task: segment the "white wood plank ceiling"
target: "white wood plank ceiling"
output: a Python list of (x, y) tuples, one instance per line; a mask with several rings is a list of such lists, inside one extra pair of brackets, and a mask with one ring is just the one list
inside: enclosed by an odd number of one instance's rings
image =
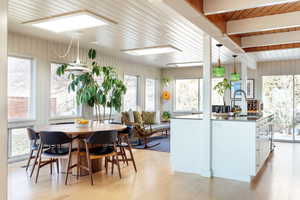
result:
[[(83, 9), (86, 9), (116, 21), (119, 24), (112, 26), (105, 26), (81, 31), (83, 34), (81, 43), (85, 46), (90, 47), (99, 48), (102, 53), (116, 56), (136, 62), (160, 67), (164, 67), (168, 63), (202, 61), (202, 47), (203, 49), (202, 39), (203, 31), (178, 14), (173, 10), (163, 4), (154, 4), (147, 0), (54, 0), (9, 0), (9, 30), (15, 32), (27, 34), (47, 39), (68, 42), (71, 36), (67, 34), (57, 34), (38, 29), (28, 25), (22, 25), (21, 23), (27, 21)], [(158, 55), (144, 56), (137, 57), (125, 54), (119, 51), (123, 49), (139, 48), (151, 46), (168, 45), (172, 45), (182, 50), (183, 52)], [(224, 47), (221, 54), (224, 63), (232, 63), (232, 52)], [(216, 46), (217, 41), (213, 41), (213, 61), (216, 62), (218, 53)]]

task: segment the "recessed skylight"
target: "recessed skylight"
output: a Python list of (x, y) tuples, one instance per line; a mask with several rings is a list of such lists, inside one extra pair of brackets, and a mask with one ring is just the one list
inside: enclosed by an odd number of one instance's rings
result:
[(202, 66), (203, 64), (203, 62), (199, 62), (201, 61), (197, 62), (191, 62), (177, 63), (170, 63), (166, 65), (169, 67), (189, 67)]
[(110, 24), (114, 24), (117, 22), (113, 22), (113, 21), (101, 16), (86, 10), (82, 11), (77, 11), (49, 17), (31, 21), (25, 22), (22, 24), (30, 24), (33, 26), (50, 31), (58, 33), (61, 32), (73, 31), (78, 30), (96, 27)]
[(121, 50), (122, 52), (133, 55), (138, 56), (146, 55), (163, 54), (175, 52), (181, 52), (181, 50), (177, 48), (170, 45), (167, 45), (163, 46), (158, 46), (142, 48), (130, 49), (125, 50)]

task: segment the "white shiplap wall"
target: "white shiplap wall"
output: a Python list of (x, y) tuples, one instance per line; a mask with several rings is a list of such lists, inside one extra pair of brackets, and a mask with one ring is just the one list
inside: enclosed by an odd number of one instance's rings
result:
[[(67, 47), (67, 44), (64, 44), (20, 34), (9, 32), (8, 37), (8, 54), (11, 56), (20, 56), (32, 58), (34, 60), (36, 80), (35, 88), (36, 114), (36, 124), (40, 124), (47, 123), (50, 115), (49, 110), (50, 84), (50, 62), (70, 62), (75, 60), (76, 56), (76, 51), (73, 47), (69, 56), (63, 59), (59, 58), (56, 54), (63, 54)], [(116, 57), (99, 54), (98, 50), (97, 60), (102, 65), (108, 65), (116, 67), (119, 75), (123, 80), (124, 74), (138, 75), (140, 77), (139, 98), (139, 106), (144, 109), (144, 96), (145, 78), (152, 78), (160, 80), (161, 70), (156, 67), (138, 64), (123, 60)], [(86, 60), (87, 58), (87, 49), (80, 49), (81, 59)]]

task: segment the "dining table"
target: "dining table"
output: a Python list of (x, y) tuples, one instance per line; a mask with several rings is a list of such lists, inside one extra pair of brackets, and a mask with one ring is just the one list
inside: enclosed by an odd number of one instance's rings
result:
[[(34, 130), (39, 133), (40, 132), (49, 132), (49, 133), (58, 131), (59, 132), (63, 132), (71, 137), (77, 137), (77, 145), (74, 145), (74, 147), (77, 147), (77, 156), (71, 160), (74, 164), (75, 162), (77, 166), (77, 172), (73, 171), (72, 172), (72, 173), (76, 173), (80, 175), (86, 175), (88, 174), (84, 171), (86, 170), (81, 170), (81, 162), (86, 162), (85, 157), (81, 157), (80, 151), (81, 147), (82, 149), (81, 140), (87, 137), (91, 134), (95, 132), (108, 131), (117, 131), (119, 132), (124, 130), (128, 127), (127, 126), (120, 124), (109, 124), (94, 122), (94, 123), (84, 126), (73, 123), (74, 124), (61, 124), (53, 125), (49, 124), (45, 125), (38, 125), (34, 127)], [(92, 162), (92, 166), (93, 172), (101, 171), (102, 167), (102, 160), (100, 159), (99, 161), (95, 160)], [(63, 165), (67, 164), (61, 161), (61, 164)]]

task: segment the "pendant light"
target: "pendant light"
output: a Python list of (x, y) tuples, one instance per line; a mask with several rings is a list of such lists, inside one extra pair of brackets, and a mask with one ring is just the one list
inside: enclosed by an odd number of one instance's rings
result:
[(220, 51), (220, 50), (223, 45), (222, 44), (218, 44), (216, 45), (218, 48), (218, 64), (217, 66), (213, 68), (213, 76), (216, 77), (224, 77), (225, 75), (225, 67), (223, 66), (221, 66)]
[(234, 61), (234, 71), (235, 72), (231, 73), (230, 78), (231, 81), (239, 81), (240, 79), (240, 74), (236, 72), (236, 59), (237, 55), (233, 55)]
[(77, 38), (77, 57), (75, 62), (71, 63), (69, 63), (70, 68), (69, 66), (66, 70), (66, 71), (73, 72), (91, 72), (91, 68), (90, 70), (86, 65), (87, 64), (82, 63), (80, 60), (80, 49), (79, 38)]

